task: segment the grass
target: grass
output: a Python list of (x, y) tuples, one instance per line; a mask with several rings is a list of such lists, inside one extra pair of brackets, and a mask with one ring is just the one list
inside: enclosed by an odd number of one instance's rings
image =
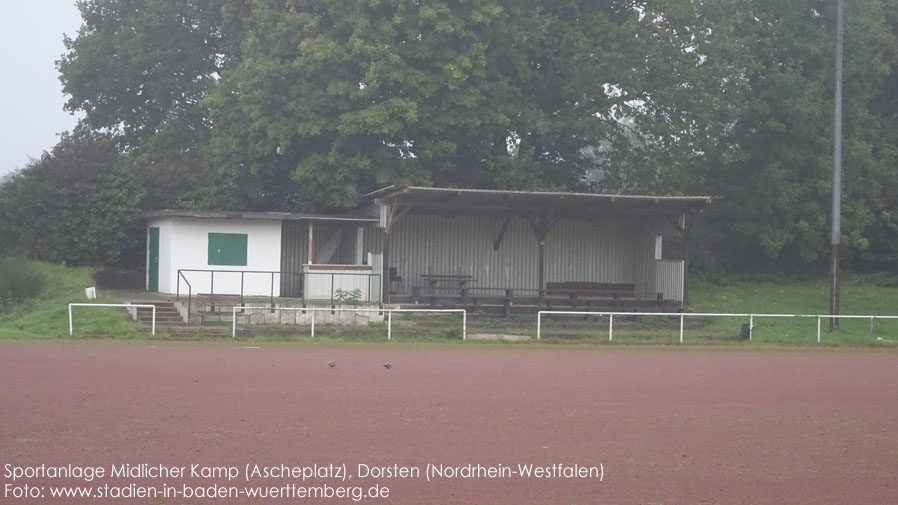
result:
[[(759, 282), (748, 280), (733, 281), (722, 285), (698, 282), (691, 291), (693, 312), (738, 313), (828, 314), (829, 309), (829, 286), (827, 278), (809, 281), (775, 282)], [(877, 285), (857, 276), (848, 276), (842, 279), (840, 294), (840, 313), (848, 315), (898, 315), (898, 288)], [(871, 331), (870, 320), (841, 319), (839, 330), (830, 331), (828, 320), (824, 318), (821, 322), (821, 342), (827, 345), (885, 345), (887, 340), (898, 340), (898, 320), (876, 320)], [(789, 319), (756, 317), (754, 321), (753, 342), (797, 345), (810, 344), (816, 345), (817, 325), (816, 318)], [(733, 318), (706, 321), (704, 330), (711, 332), (725, 330), (737, 334), (740, 325), (749, 321)]]
[[(33, 262), (37, 267), (45, 273), (49, 281), (45, 290), (36, 298), (5, 308), (0, 315), (0, 338), (51, 338), (68, 336), (68, 304), (88, 302), (84, 293), (84, 288), (94, 285), (91, 277), (92, 269), (87, 267), (70, 267), (45, 263)], [(79, 308), (73, 308), (74, 333), (75, 337), (134, 337), (139, 335), (137, 324), (133, 322), (122, 308)], [(121, 300), (99, 291), (96, 303), (121, 303)]]

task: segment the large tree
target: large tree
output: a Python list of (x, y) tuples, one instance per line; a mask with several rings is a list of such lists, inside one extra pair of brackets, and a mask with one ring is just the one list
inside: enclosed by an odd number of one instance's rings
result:
[(212, 113), (216, 161), (232, 173), (250, 174), (267, 201), (307, 208), (352, 206), (363, 192), (389, 183), (413, 183), (476, 187), (531, 188), (573, 188), (580, 185), (592, 161), (582, 150), (600, 142), (618, 142), (622, 128), (611, 112), (626, 105), (635, 92), (611, 93), (628, 85), (638, 58), (631, 49), (643, 45), (632, 36), (641, 28), (638, 10), (611, 2), (563, 2), (486, 0), (418, 2), (399, 0), (309, 0), (288, 2), (265, 1), (253, 2), (238, 65), (226, 70), (206, 101)]
[(106, 264), (136, 264), (143, 261), (139, 223), (140, 205), (143, 192), (135, 177), (123, 167), (119, 153), (120, 147), (114, 137), (104, 134), (82, 133), (64, 136), (54, 148), (9, 177), (0, 186), (0, 234), (6, 252), (24, 253), (34, 258), (54, 262), (89, 265)]

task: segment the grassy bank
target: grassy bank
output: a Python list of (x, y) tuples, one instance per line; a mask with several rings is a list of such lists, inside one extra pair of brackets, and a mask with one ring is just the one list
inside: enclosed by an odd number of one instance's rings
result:
[[(0, 314), (0, 338), (42, 338), (68, 336), (68, 303), (88, 302), (85, 296), (84, 289), (94, 284), (91, 278), (92, 269), (85, 267), (74, 268), (66, 266), (35, 262), (36, 267), (43, 271), (48, 280), (45, 290), (35, 298), (6, 308)], [(74, 336), (131, 337), (138, 335), (138, 327), (121, 308), (93, 308), (83, 309), (75, 308), (74, 319)], [(121, 303), (121, 300), (100, 292), (96, 303)]]
[[(829, 284), (827, 279), (785, 282), (761, 282), (741, 279), (723, 283), (696, 282), (691, 291), (691, 312), (727, 313), (827, 314), (829, 310)], [(842, 280), (840, 301), (841, 315), (898, 315), (898, 288), (879, 286), (859, 276), (847, 276)], [(869, 319), (840, 319), (839, 330), (829, 331), (829, 320), (823, 319), (821, 323), (821, 341), (828, 345), (877, 345), (888, 344), (887, 340), (898, 340), (898, 320), (875, 320), (872, 325)], [(770, 318), (754, 318), (753, 341), (760, 342), (794, 344), (816, 344), (817, 326), (816, 318), (798, 319)], [(732, 335), (746, 320), (732, 318), (705, 321), (707, 331), (726, 330)]]

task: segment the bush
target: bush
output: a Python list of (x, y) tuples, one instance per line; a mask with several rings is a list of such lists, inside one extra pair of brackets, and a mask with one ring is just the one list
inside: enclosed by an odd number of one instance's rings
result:
[(47, 277), (43, 270), (36, 264), (22, 257), (6, 257), (0, 259), (0, 308), (38, 296), (46, 287), (48, 283)]

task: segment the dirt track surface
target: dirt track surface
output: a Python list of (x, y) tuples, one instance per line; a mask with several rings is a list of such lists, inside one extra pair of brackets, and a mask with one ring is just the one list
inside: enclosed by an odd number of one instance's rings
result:
[[(898, 502), (898, 353), (893, 351), (547, 347), (500, 345), (445, 346), (375, 345), (328, 346), (277, 344), (240, 344), (0, 341), (0, 465), (120, 465), (124, 463), (175, 466), (215, 466), (344, 464), (354, 475), (359, 464), (426, 468), (427, 463), (518, 468), (517, 464), (602, 466), (604, 479), (529, 478), (377, 479), (355, 477), (346, 484), (388, 486), (390, 497), (360, 501), (373, 504), (885, 504)], [(16, 500), (0, 495), (0, 503), (219, 503), (223, 504), (354, 503), (353, 499), (74, 499)], [(84, 483), (76, 479), (41, 479), (25, 480), (37, 486)], [(212, 481), (190, 477), (166, 480), (166, 484), (208, 486)], [(163, 480), (103, 479), (115, 485), (158, 485)], [(262, 480), (263, 485), (285, 485), (285, 480)], [(0, 485), (11, 483), (0, 466)]]

